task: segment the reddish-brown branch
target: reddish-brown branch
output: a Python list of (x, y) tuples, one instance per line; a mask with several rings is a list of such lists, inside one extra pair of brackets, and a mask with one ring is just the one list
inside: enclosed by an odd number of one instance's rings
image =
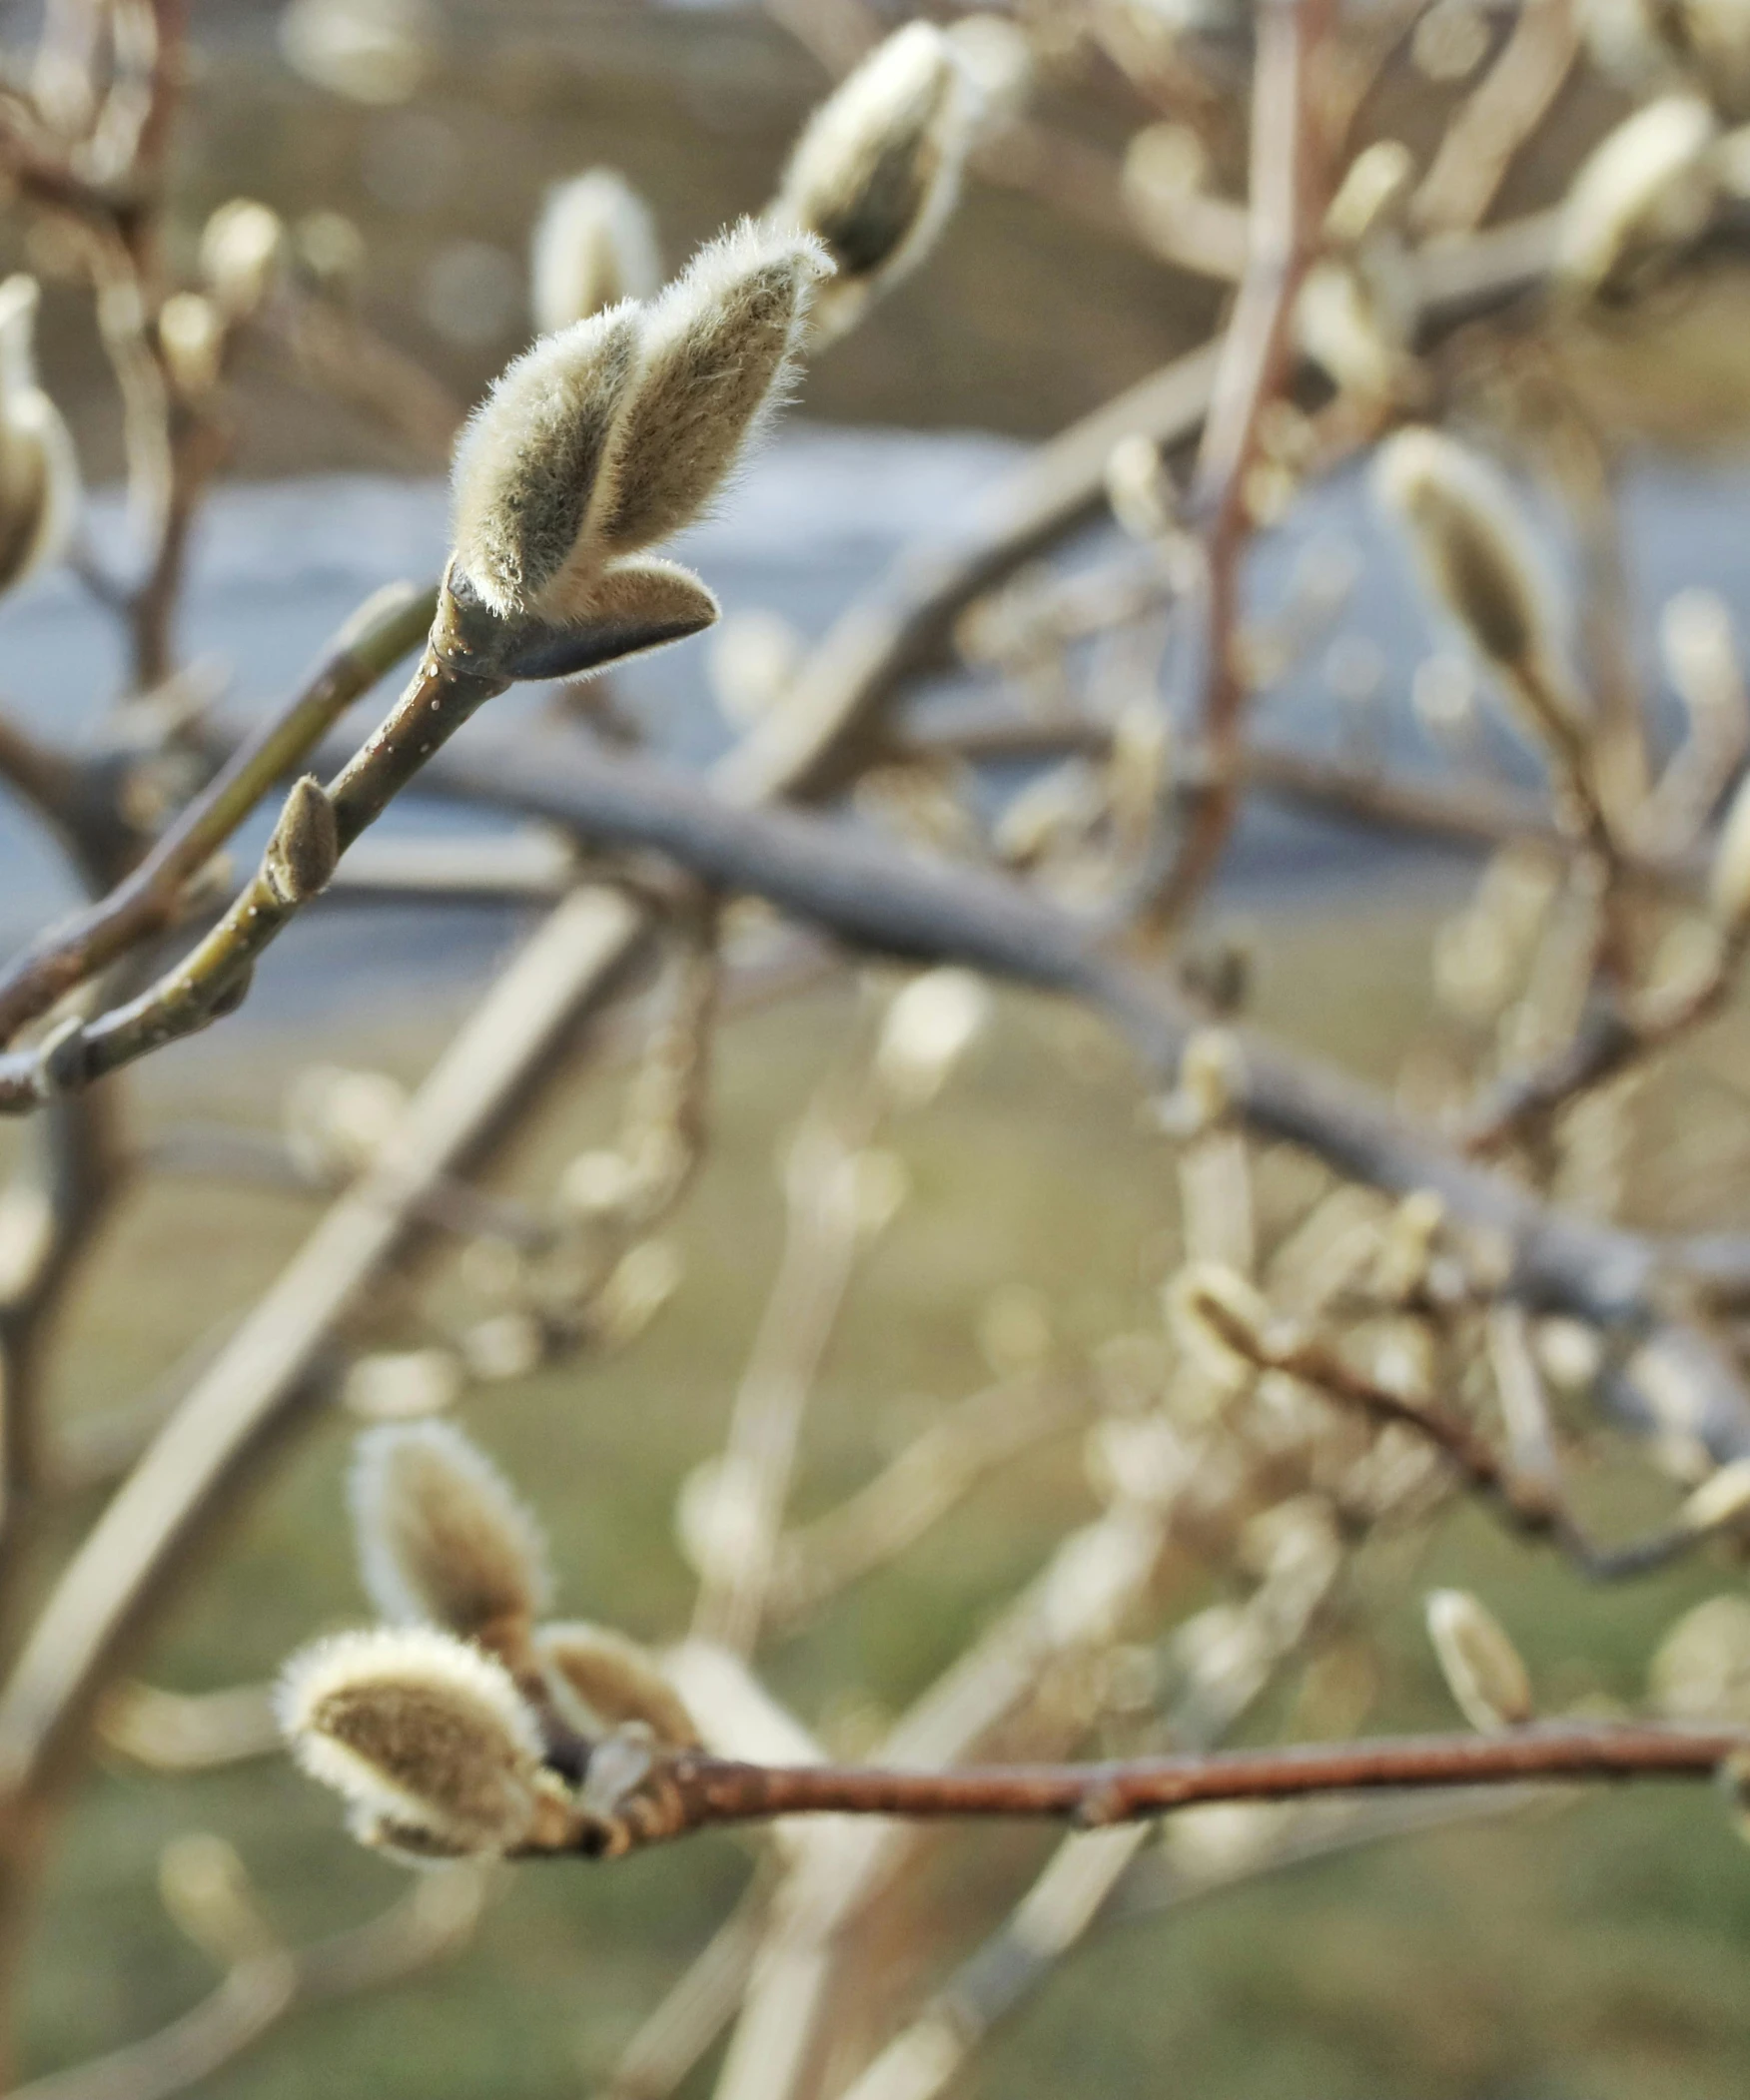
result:
[(1664, 1778), (1708, 1779), (1750, 1745), (1742, 1732), (1636, 1724), (1604, 1725), (1531, 1727), (1493, 1736), (1466, 1734), (1290, 1746), (1113, 1762), (968, 1767), (941, 1771), (828, 1766), (772, 1767), (688, 1753), (658, 1767), (607, 1823), (588, 1823), (576, 1849), (608, 1856), (711, 1826), (813, 1813), (881, 1815), (907, 1819), (1048, 1818), (1095, 1828), (1212, 1801), (1271, 1800), (1366, 1790)]

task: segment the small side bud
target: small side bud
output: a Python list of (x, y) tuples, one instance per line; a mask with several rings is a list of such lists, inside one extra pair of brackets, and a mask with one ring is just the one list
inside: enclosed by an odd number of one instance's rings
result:
[(1692, 1724), (1750, 1723), (1750, 1600), (1723, 1594), (1694, 1607), (1670, 1627), (1649, 1665), (1648, 1690), (1655, 1711), (1673, 1720)]
[(1498, 1621), (1468, 1592), (1438, 1589), (1426, 1599), (1426, 1625), (1439, 1668), (1454, 1701), (1470, 1725), (1481, 1733), (1495, 1733), (1530, 1722), (1534, 1711), (1530, 1681), (1524, 1663)]
[(646, 205), (627, 181), (612, 169), (599, 168), (549, 189), (532, 237), (530, 261), (530, 303), (536, 329), (543, 335), (558, 331), (627, 300), (652, 299), (661, 286), (662, 272), (653, 219)]
[(1729, 939), (1742, 940), (1750, 931), (1750, 774), (1746, 774), (1733, 794), (1714, 852), (1710, 874), (1710, 903), (1715, 922)]
[(1381, 139), (1368, 146), (1350, 163), (1327, 209), (1323, 229), (1326, 241), (1335, 247), (1353, 247), (1395, 221), (1407, 199), (1415, 176), (1415, 160), (1408, 147), (1398, 140)]
[(200, 270), (219, 314), (230, 324), (249, 320), (260, 311), (277, 286), (286, 253), (286, 230), (278, 215), (267, 206), (253, 200), (235, 199), (218, 208), (207, 221), (200, 243)]
[(931, 24), (919, 20), (890, 35), (815, 112), (796, 145), (772, 208), (772, 219), (818, 236), (838, 271), (816, 306), (812, 325), (816, 341), (830, 341), (854, 326), (871, 300), (915, 267), (932, 246), (953, 208), (979, 100), (953, 40)]
[(534, 1638), (534, 1651), (562, 1714), (581, 1734), (595, 1739), (632, 1723), (645, 1725), (659, 1743), (672, 1748), (694, 1747), (701, 1740), (687, 1708), (651, 1653), (617, 1631), (581, 1622), (564, 1622), (540, 1627)]
[(465, 1638), (516, 1643), (545, 1603), (548, 1590), (543, 1543), (534, 1522), (491, 1463), (460, 1432), (439, 1421), (374, 1429), (361, 1439), (350, 1489), (366, 1590), (383, 1615), (398, 1622), (432, 1622)]
[[(706, 630), (721, 616), (718, 600), (698, 576), (681, 564), (654, 557), (643, 557), (615, 563), (594, 579), (578, 602), (557, 608), (563, 620), (587, 625), (592, 638), (599, 638), (600, 663), (615, 662), (656, 649)], [(586, 667), (574, 666), (571, 675), (577, 676)]]
[(1719, 127), (1712, 111), (1699, 97), (1681, 94), (1662, 97), (1632, 114), (1602, 141), (1576, 173), (1561, 209), (1556, 244), (1556, 276), (1572, 293), (1592, 297), (1626, 293), (1702, 231), (1715, 198), (1715, 180), (1709, 158)]
[(321, 893), (333, 876), (340, 854), (334, 806), (323, 786), (311, 775), (294, 783), (264, 857), (263, 874), (274, 895), (287, 907), (303, 906)]
[(301, 1653), (287, 1668), (278, 1691), (278, 1716), (293, 1752), (306, 1773), (344, 1794), (361, 1820), (415, 1833), (407, 1849), (437, 1852), (503, 1852), (535, 1831), (543, 1800), (537, 1777), (542, 1750), (535, 1721), (503, 1667), (463, 1642), (433, 1630), (380, 1630), (336, 1636)]
[(1144, 432), (1134, 431), (1119, 439), (1108, 456), (1105, 473), (1106, 495), (1116, 523), (1131, 537), (1148, 544), (1166, 539), (1179, 523), (1178, 492), (1157, 444)]

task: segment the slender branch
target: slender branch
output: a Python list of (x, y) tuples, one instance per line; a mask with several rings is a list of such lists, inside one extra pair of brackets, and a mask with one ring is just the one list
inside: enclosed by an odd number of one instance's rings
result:
[(1750, 1745), (1740, 1730), (1689, 1730), (1649, 1724), (1532, 1727), (1492, 1736), (1464, 1735), (1377, 1739), (1330, 1745), (1301, 1745), (1077, 1765), (1001, 1765), (934, 1771), (828, 1766), (761, 1766), (687, 1752), (660, 1766), (608, 1821), (584, 1823), (571, 1848), (591, 1856), (612, 1856), (709, 1827), (806, 1814), (870, 1815), (910, 1820), (1012, 1818), (1063, 1820), (1091, 1830), (1210, 1801), (1281, 1800), (1327, 1793), (1558, 1781), (1571, 1783), (1640, 1778), (1711, 1779)]
[(214, 779), (177, 817), (135, 872), (107, 896), (24, 951), (0, 978), (0, 1041), (10, 1041), (20, 1029), (121, 956), (175, 925), (189, 884), (268, 792), (297, 767), (325, 732), (396, 663), (423, 641), (432, 623), (436, 592), (406, 589), (373, 599), (340, 635), (321, 665), (299, 692), (242, 743)]
[(1323, 206), (1323, 112), (1317, 95), (1317, 58), (1334, 22), (1333, 0), (1270, 0), (1261, 8), (1252, 118), (1251, 252), (1217, 371), (1193, 491), (1194, 513), (1203, 521), (1204, 600), (1202, 738), (1207, 775), (1173, 860), (1143, 915), (1143, 929), (1157, 938), (1175, 931), (1204, 888), (1223, 852), (1240, 802), (1244, 713), (1251, 688), (1240, 653), (1241, 559), (1253, 531), (1248, 480), (1259, 453), (1264, 415), (1291, 373), (1295, 307), (1312, 256)]

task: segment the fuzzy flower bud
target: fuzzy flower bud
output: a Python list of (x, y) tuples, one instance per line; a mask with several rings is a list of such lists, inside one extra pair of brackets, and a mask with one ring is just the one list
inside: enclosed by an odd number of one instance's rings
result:
[(73, 443), (58, 409), (37, 383), (34, 359), (34, 327), (40, 297), (36, 280), (20, 274), (0, 283), (0, 588), (12, 586), (61, 558), (72, 535), (80, 501), (80, 481)]
[(1166, 1305), (1169, 1324), (1184, 1349), (1224, 1388), (1238, 1387), (1260, 1370), (1266, 1332), (1271, 1322), (1271, 1307), (1259, 1291), (1241, 1273), (1222, 1263), (1205, 1261), (1186, 1264), (1167, 1286)]
[(339, 844), (334, 806), (323, 786), (312, 776), (304, 776), (293, 785), (264, 856), (263, 873), (270, 889), (288, 907), (302, 906), (321, 893), (333, 875), (339, 859)]
[(1374, 484), (1381, 503), (1408, 531), (1412, 553), (1428, 591), (1461, 625), (1479, 654), (1503, 675), (1536, 737), (1570, 762), (1584, 742), (1584, 724), (1560, 669), (1553, 596), (1537, 551), (1511, 493), (1499, 474), (1477, 454), (1437, 430), (1418, 426), (1399, 431), (1377, 455)]
[(599, 167), (549, 190), (532, 237), (530, 263), (530, 301), (536, 329), (542, 335), (554, 333), (627, 300), (649, 300), (660, 290), (662, 274), (653, 221), (646, 205), (628, 183), (615, 171)]
[(235, 199), (218, 208), (207, 221), (200, 244), (200, 269), (211, 296), (225, 322), (234, 323), (254, 317), (274, 290), (285, 259), (286, 230), (278, 215), (268, 207), (252, 200)]
[(700, 582), (672, 564), (626, 560), (689, 523), (709, 505), (760, 419), (784, 389), (813, 285), (831, 266), (813, 241), (745, 224), (703, 249), (684, 274), (647, 307), (627, 301), (538, 342), (501, 375), (458, 443), (452, 480), (455, 568), (484, 603), (504, 619), (529, 614), (547, 622), (578, 623), (601, 616), (630, 627), (647, 621), (660, 641), (709, 623), (716, 606)]
[[(353, 1806), (363, 1835), (383, 1824), (402, 1848), (438, 1853), (506, 1851), (536, 1832), (544, 1801), (537, 1779), (542, 1749), (533, 1717), (503, 1667), (469, 1645), (431, 1629), (381, 1630), (336, 1636), (295, 1656), (281, 1680), (277, 1702), (280, 1723), (298, 1762), (311, 1776), (341, 1792)], [(412, 1843), (395, 1836), (398, 1831), (413, 1832)]]
[(1426, 1602), (1426, 1625), (1441, 1673), (1455, 1703), (1472, 1726), (1481, 1733), (1494, 1733), (1529, 1722), (1533, 1714), (1532, 1691), (1524, 1663), (1498, 1621), (1469, 1592), (1440, 1590), (1430, 1593)]
[(513, 1638), (533, 1620), (547, 1598), (544, 1546), (535, 1525), (492, 1464), (459, 1432), (441, 1421), (380, 1427), (362, 1437), (350, 1488), (366, 1590), (384, 1616), (402, 1623), (430, 1622), (469, 1639)]
[(1561, 209), (1555, 266), (1557, 279), (1578, 295), (1601, 296), (1628, 291), (1652, 266), (1695, 238), (1705, 225), (1715, 197), (1715, 177), (1709, 158), (1719, 128), (1712, 111), (1699, 97), (1681, 94), (1666, 96), (1633, 113), (1601, 142), (1576, 173)]
[(560, 1710), (579, 1732), (594, 1739), (630, 1724), (642, 1724), (664, 1745), (677, 1748), (696, 1746), (699, 1734), (684, 1704), (650, 1652), (615, 1630), (576, 1621), (541, 1626), (534, 1638), (534, 1651)]
[(892, 34), (815, 112), (791, 156), (770, 216), (818, 236), (839, 272), (820, 298), (813, 317), (816, 341), (831, 341), (857, 323), (869, 302), (914, 268), (934, 243), (952, 210), (976, 120), (978, 97), (951, 37), (921, 20)]

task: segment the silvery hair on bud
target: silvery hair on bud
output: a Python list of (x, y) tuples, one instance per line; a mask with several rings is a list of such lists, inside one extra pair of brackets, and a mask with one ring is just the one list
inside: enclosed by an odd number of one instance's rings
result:
[(340, 855), (336, 814), (326, 790), (313, 776), (306, 776), (294, 783), (266, 852), (262, 868), (270, 888), (288, 906), (301, 906), (321, 893), (334, 874)]
[(658, 292), (663, 277), (652, 215), (635, 190), (615, 171), (599, 167), (550, 189), (532, 235), (530, 261), (531, 310), (536, 328), (543, 335), (557, 332), (627, 299), (648, 300)]
[(361, 1830), (378, 1822), (424, 1836), (430, 1853), (503, 1851), (527, 1836), (540, 1802), (536, 1782), (542, 1748), (534, 1719), (502, 1666), (472, 1647), (432, 1629), (376, 1630), (335, 1636), (302, 1652), (287, 1666), (276, 1695), (279, 1722), (302, 1768), (349, 1799)]
[(745, 222), (700, 251), (686, 271), (648, 306), (625, 302), (540, 342), (505, 370), (464, 431), (454, 458), (452, 524), (455, 566), (488, 607), (506, 619), (529, 614), (552, 623), (583, 623), (593, 617), (609, 566), (645, 550), (696, 519), (711, 503), (764, 414), (783, 396), (814, 285), (833, 268), (819, 244), (804, 235)]
[(770, 215), (819, 236), (839, 271), (816, 305), (813, 321), (816, 341), (829, 341), (853, 326), (871, 297), (908, 272), (929, 251), (951, 212), (978, 116), (978, 96), (953, 40), (928, 22), (913, 22), (886, 39), (816, 111), (795, 146)]
[(1709, 158), (1719, 127), (1710, 107), (1696, 95), (1666, 95), (1632, 114), (1603, 140), (1576, 172), (1560, 211), (1556, 247), (1556, 275), (1572, 292), (1601, 295), (1628, 288), (1647, 266), (1669, 256), (1703, 231), (1717, 188)]
[(61, 558), (72, 536), (80, 500), (80, 477), (72, 440), (59, 410), (37, 382), (33, 335), (40, 296), (35, 278), (18, 274), (0, 284), (0, 589), (15, 585)]
[(659, 1742), (673, 1748), (696, 1747), (700, 1738), (690, 1713), (654, 1657), (634, 1641), (612, 1629), (581, 1622), (563, 1622), (540, 1627), (535, 1636), (534, 1649), (561, 1713), (581, 1733), (594, 1739), (630, 1724), (644, 1724)]
[(1503, 1628), (1478, 1600), (1467, 1592), (1445, 1589), (1428, 1594), (1425, 1611), (1427, 1628), (1441, 1672), (1453, 1699), (1472, 1726), (1481, 1733), (1492, 1733), (1530, 1721), (1533, 1711), (1532, 1687), (1523, 1662)]
[(1492, 466), (1458, 441), (1432, 428), (1417, 426), (1399, 431), (1379, 449), (1373, 483), (1382, 504), (1408, 527), (1413, 554), (1430, 590), (1464, 628), (1485, 659), (1508, 671), (1547, 674), (1557, 659), (1553, 597), (1536, 550), (1509, 487)]
[(547, 1601), (545, 1550), (537, 1527), (491, 1462), (457, 1430), (440, 1421), (381, 1426), (361, 1438), (350, 1487), (366, 1590), (385, 1617), (401, 1622), (432, 1622), (463, 1637), (487, 1639), (524, 1630)]

